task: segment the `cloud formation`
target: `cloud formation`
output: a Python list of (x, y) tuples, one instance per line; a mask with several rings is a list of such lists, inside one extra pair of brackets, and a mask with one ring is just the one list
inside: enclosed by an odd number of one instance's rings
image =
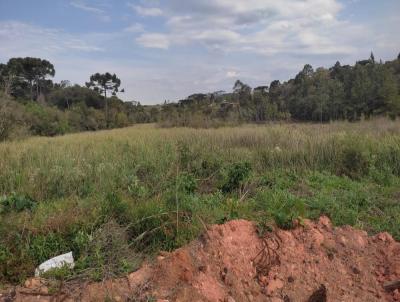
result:
[[(366, 34), (365, 29), (355, 24), (339, 20), (338, 15), (343, 6), (336, 0), (283, 0), (279, 1), (271, 0), (238, 0), (234, 1), (224, 0), (203, 1), (191, 0), (170, 0), (163, 8), (167, 18), (166, 25), (167, 33), (162, 35), (163, 45), (180, 45), (201, 44), (213, 50), (244, 52), (271, 55), (278, 53), (288, 53), (324, 55), (331, 54), (352, 54), (355, 50), (353, 46), (347, 46), (355, 43), (354, 39), (358, 39)], [(147, 47), (159, 47), (157, 43), (141, 43), (140, 39), (138, 42)], [(151, 37), (157, 33), (146, 33)]]
[(163, 49), (168, 49), (170, 44), (170, 40), (167, 35), (158, 33), (143, 33), (145, 34), (140, 35), (136, 40), (139, 44), (145, 47)]
[(93, 5), (89, 5), (83, 1), (71, 1), (70, 4), (72, 7), (91, 13), (95, 14), (99, 19), (105, 22), (107, 22), (111, 21), (111, 19), (106, 13), (104, 10), (97, 7)]
[(0, 39), (3, 43), (0, 43), (0, 52), (2, 57), (32, 56), (49, 57), (56, 55), (66, 54), (72, 51), (83, 52), (99, 52), (104, 50), (96, 43), (91, 43), (88, 41), (93, 39), (84, 34), (73, 35), (57, 29), (49, 29), (17, 21), (6, 21), (4, 22), (0, 22)]
[(148, 16), (155, 17), (163, 15), (163, 13), (161, 9), (156, 7), (146, 7), (138, 5), (130, 4), (127, 5), (129, 6), (138, 14), (142, 16)]

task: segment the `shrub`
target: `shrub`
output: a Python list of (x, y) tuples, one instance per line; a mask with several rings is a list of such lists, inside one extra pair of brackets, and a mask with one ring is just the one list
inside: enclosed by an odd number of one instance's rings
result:
[(249, 162), (239, 162), (231, 165), (228, 169), (226, 180), (221, 189), (224, 193), (228, 193), (234, 191), (234, 190), (239, 188), (249, 177), (251, 172), (251, 166)]
[(357, 179), (367, 175), (369, 171), (370, 167), (370, 157), (368, 152), (362, 149), (362, 146), (356, 143), (354, 144), (348, 144), (342, 151), (340, 157), (339, 168), (339, 172), (341, 175), (345, 175), (353, 179)]
[(123, 201), (120, 196), (115, 193), (109, 193), (103, 201), (101, 205), (101, 209), (100, 210), (102, 218), (102, 221), (107, 221), (110, 219), (115, 219), (118, 223), (123, 224), (128, 224), (130, 221), (128, 204)]
[(30, 241), (29, 250), (29, 254), (37, 265), (51, 258), (56, 256), (70, 251), (70, 243), (64, 234), (52, 232), (45, 235), (36, 235), (31, 237), (29, 241)]
[(179, 192), (189, 194), (193, 194), (195, 191), (197, 187), (197, 182), (193, 175), (189, 173), (185, 172), (183, 172), (176, 178), (177, 183), (176, 185)]

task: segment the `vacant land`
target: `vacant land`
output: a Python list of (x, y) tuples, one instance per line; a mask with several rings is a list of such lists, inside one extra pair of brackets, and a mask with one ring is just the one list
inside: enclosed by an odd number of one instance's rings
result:
[(278, 124), (199, 130), (183, 128), (160, 129), (150, 125), (92, 133), (84, 133), (52, 138), (36, 138), (0, 144), (0, 249), (0, 283), (17, 283), (32, 275), (36, 266), (49, 258), (72, 250), (77, 263), (75, 270), (55, 272), (57, 278), (86, 278), (98, 280), (119, 275), (134, 270), (143, 258), (161, 250), (171, 250), (186, 243), (199, 235), (207, 224), (219, 223), (238, 218), (244, 218), (258, 222), (260, 231), (269, 229), (272, 222), (283, 228), (292, 228), (294, 219), (300, 221), (304, 218), (316, 218), (322, 214), (329, 216), (336, 225), (349, 224), (370, 232), (389, 231), (396, 239), (400, 238), (400, 121), (374, 120), (360, 123), (302, 124)]

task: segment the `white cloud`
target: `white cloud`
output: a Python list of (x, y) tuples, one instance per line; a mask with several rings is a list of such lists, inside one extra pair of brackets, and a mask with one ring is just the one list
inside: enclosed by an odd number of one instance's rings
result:
[(83, 2), (73, 1), (70, 2), (71, 6), (72, 6), (79, 9), (94, 13), (99, 14), (105, 13), (104, 12), (104, 11), (98, 8), (91, 6), (88, 5)]
[[(312, 54), (322, 55), (333, 54), (350, 54), (355, 52), (355, 47), (346, 45), (353, 45), (359, 40), (364, 40), (367, 30), (351, 23), (339, 20), (338, 15), (343, 6), (336, 0), (241, 0), (217, 0), (209, 1), (187, 0), (183, 2), (179, 0), (171, 0), (162, 8), (165, 10), (167, 33), (162, 36), (163, 45), (177, 44), (186, 45), (196, 43), (201, 43), (213, 50), (229, 52), (243, 52), (270, 55), (281, 53)], [(153, 43), (140, 43), (144, 46), (153, 47)], [(152, 37), (152, 33), (147, 33), (146, 36)]]
[(144, 26), (142, 24), (138, 23), (135, 23), (125, 28), (124, 29), (125, 32), (136, 33), (145, 31), (144, 30)]
[(96, 44), (89, 42), (93, 38), (86, 35), (74, 35), (55, 29), (48, 29), (33, 25), (15, 21), (7, 21), (5, 22), (0, 22), (0, 39), (2, 42), (0, 45), (0, 51), (1, 57), (5, 58), (21, 56), (30, 56), (49, 57), (58, 54), (67, 54), (72, 51), (83, 52), (98, 52), (104, 50)]
[(146, 7), (137, 5), (129, 4), (128, 4), (131, 8), (135, 10), (136, 13), (142, 16), (149, 16), (154, 17), (163, 15), (163, 11), (159, 8), (155, 7)]
[(239, 75), (240, 74), (236, 71), (234, 70), (230, 70), (226, 72), (226, 77), (229, 78), (237, 78)]
[(143, 33), (145, 34), (140, 35), (136, 40), (139, 44), (145, 47), (151, 48), (168, 49), (170, 45), (170, 41), (167, 35), (158, 33)]
[(89, 5), (82, 1), (72, 1), (71, 0), (70, 5), (78, 9), (95, 14), (101, 20), (105, 22), (107, 22), (111, 21), (111, 19), (106, 13), (104, 10), (94, 6)]

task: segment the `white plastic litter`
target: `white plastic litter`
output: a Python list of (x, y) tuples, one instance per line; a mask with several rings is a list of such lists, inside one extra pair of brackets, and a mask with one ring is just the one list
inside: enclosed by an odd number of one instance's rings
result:
[(74, 261), (73, 257), (72, 252), (68, 252), (70, 253), (63, 254), (50, 259), (46, 261), (39, 265), (39, 266), (35, 271), (35, 276), (38, 277), (43, 273), (55, 268), (60, 268), (64, 266), (68, 266), (69, 268), (73, 268), (74, 266)]

